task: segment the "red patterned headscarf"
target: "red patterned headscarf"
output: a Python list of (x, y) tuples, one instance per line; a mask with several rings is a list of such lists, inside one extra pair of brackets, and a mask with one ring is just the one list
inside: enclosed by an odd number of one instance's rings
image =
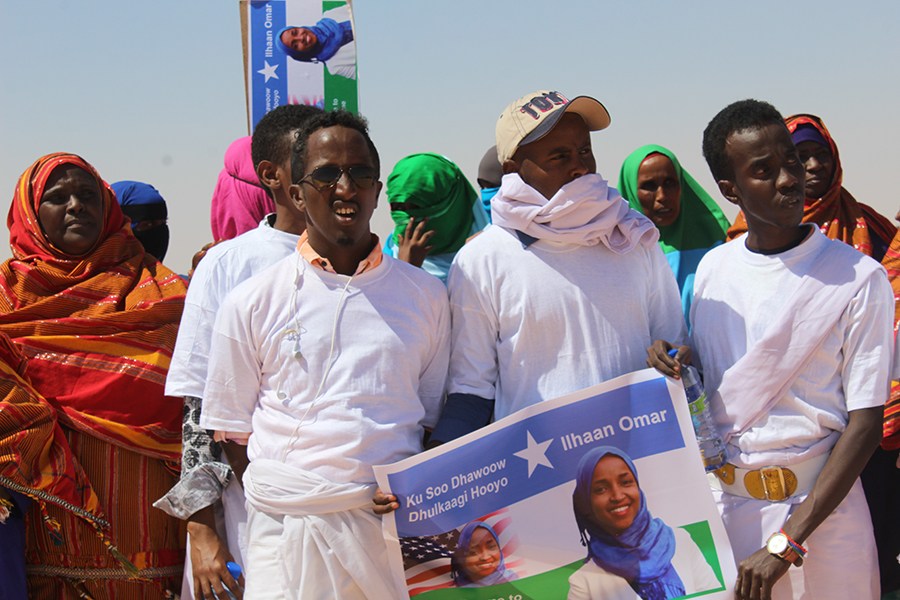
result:
[[(803, 219), (803, 223), (816, 223), (825, 235), (832, 239), (841, 240), (867, 255), (881, 260), (885, 248), (873, 243), (873, 235), (885, 245), (891, 243), (897, 228), (887, 219), (876, 212), (870, 207), (857, 201), (842, 185), (842, 168), (837, 146), (821, 119), (817, 116), (806, 114), (798, 114), (786, 118), (785, 123), (792, 134), (800, 126), (806, 124), (815, 128), (827, 142), (834, 162), (834, 172), (830, 187), (822, 197), (817, 199), (806, 198)], [(728, 233), (728, 241), (747, 231), (747, 225), (743, 213), (739, 213)]]
[[(35, 389), (55, 408), (62, 423), (109, 442), (146, 455), (177, 461), (180, 457), (182, 403), (164, 396), (164, 384), (187, 289), (181, 278), (148, 255), (133, 235), (108, 185), (87, 162), (74, 154), (54, 153), (40, 158), (20, 176), (8, 217), (13, 258), (0, 265), (0, 330), (15, 342), (28, 359), (28, 375)], [(103, 229), (92, 250), (82, 256), (71, 256), (53, 246), (42, 232), (37, 211), (50, 174), (60, 165), (76, 165), (96, 179), (103, 199)]]

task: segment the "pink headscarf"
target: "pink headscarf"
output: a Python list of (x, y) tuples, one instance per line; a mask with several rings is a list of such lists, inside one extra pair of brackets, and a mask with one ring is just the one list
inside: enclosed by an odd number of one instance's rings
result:
[(269, 197), (259, 183), (251, 156), (251, 136), (236, 139), (227, 149), (224, 160), (225, 168), (220, 172), (211, 203), (211, 225), (213, 236), (216, 241), (233, 238), (247, 231), (256, 228), (265, 215), (275, 211), (274, 201)]

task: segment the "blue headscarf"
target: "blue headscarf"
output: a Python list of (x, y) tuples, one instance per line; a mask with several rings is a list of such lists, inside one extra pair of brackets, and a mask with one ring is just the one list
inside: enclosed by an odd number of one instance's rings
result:
[(324, 62), (333, 57), (341, 47), (353, 40), (353, 33), (350, 21), (338, 22), (329, 18), (323, 18), (318, 21), (316, 25), (305, 27), (317, 37), (317, 44), (308, 51), (296, 51), (282, 42), (282, 34), (296, 26), (289, 26), (282, 29), (278, 32), (277, 39), (282, 49), (293, 59), (305, 62)]
[(489, 219), (491, 215), (491, 201), (494, 196), (499, 192), (500, 187), (494, 187), (490, 188), (481, 188), (480, 195), (481, 199), (484, 209), (487, 214)]
[[(486, 523), (479, 521), (471, 521), (461, 531), (451, 561), (451, 574), (456, 587), (480, 587), (504, 583), (516, 579), (517, 575), (512, 571), (506, 568), (500, 542), (496, 532)], [(472, 581), (465, 572), (464, 567), (466, 555), (468, 551), (472, 535), (477, 528), (483, 528), (492, 535), (500, 552), (500, 560), (494, 572), (476, 581)]]
[(584, 455), (578, 465), (575, 491), (573, 493), (573, 507), (582, 542), (589, 549), (586, 561), (591, 560), (606, 571), (624, 578), (643, 600), (663, 600), (685, 595), (685, 587), (671, 563), (675, 550), (674, 531), (661, 520), (650, 515), (644, 493), (640, 490), (640, 508), (632, 524), (623, 532), (616, 536), (609, 534), (595, 522), (591, 502), (591, 490), (594, 471), (598, 462), (608, 454), (622, 458), (638, 482), (637, 472), (631, 458), (619, 449), (609, 446), (602, 446), (593, 449)]
[(159, 192), (151, 185), (142, 182), (125, 180), (114, 183), (110, 186), (115, 194), (124, 214), (130, 218), (133, 232), (135, 236), (141, 243), (147, 253), (162, 261), (167, 251), (170, 235), (168, 225), (164, 223), (148, 228), (143, 228), (139, 226), (142, 221), (165, 221), (167, 217), (167, 209), (165, 201)]

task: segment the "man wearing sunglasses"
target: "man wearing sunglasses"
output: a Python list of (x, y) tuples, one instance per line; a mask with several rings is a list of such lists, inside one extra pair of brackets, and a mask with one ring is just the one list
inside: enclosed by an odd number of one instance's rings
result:
[(216, 322), (201, 424), (223, 437), (248, 438), (250, 464), (243, 479), (248, 511), (247, 597), (380, 599), (402, 597), (392, 582), (379, 517), (371, 510), (375, 489), (372, 465), (390, 463), (422, 451), (423, 430), (437, 421), (449, 359), (449, 306), (442, 282), (422, 270), (382, 254), (378, 240), (369, 227), (381, 187), (378, 156), (363, 119), (341, 110), (314, 116), (299, 132), (293, 154), (291, 198), (305, 216), (307, 229), (294, 253), (238, 287), (224, 302)]

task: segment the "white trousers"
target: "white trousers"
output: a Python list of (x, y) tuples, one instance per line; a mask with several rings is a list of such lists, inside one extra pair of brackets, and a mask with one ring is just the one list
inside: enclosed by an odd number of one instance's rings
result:
[[(773, 588), (772, 600), (877, 600), (880, 596), (879, 572), (871, 520), (861, 483), (857, 479), (844, 501), (819, 526), (804, 543), (809, 553), (802, 567), (791, 567)], [(768, 502), (713, 491), (730, 540), (736, 563), (740, 562), (764, 546), (769, 536), (782, 528), (796, 504)]]

